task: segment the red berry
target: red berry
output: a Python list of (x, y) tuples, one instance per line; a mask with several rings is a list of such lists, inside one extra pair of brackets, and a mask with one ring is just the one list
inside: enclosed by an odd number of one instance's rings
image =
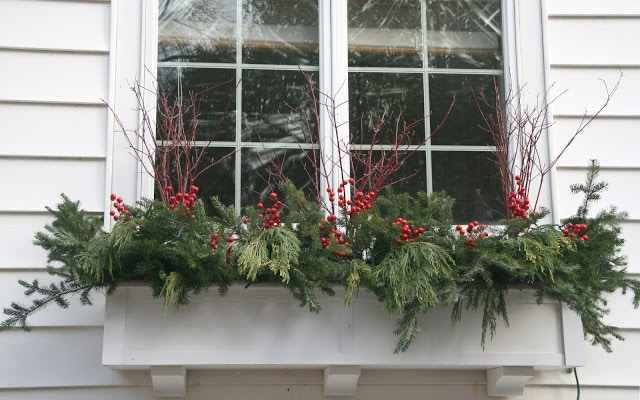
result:
[(257, 203), (256, 208), (259, 209), (263, 209), (264, 207), (265, 206), (261, 203)]
[(122, 203), (123, 202), (123, 198), (121, 197), (117, 197), (116, 201), (119, 203)]
[(165, 188), (166, 192), (172, 192), (173, 190), (172, 186), (168, 186)]
[(117, 197), (116, 194), (112, 193), (110, 196), (111, 201), (115, 201)]
[(118, 221), (119, 217), (120, 216), (116, 215), (112, 217), (114, 218), (113, 219), (116, 221)]
[(233, 237), (229, 237), (227, 240), (228, 243), (232, 243), (234, 242), (234, 238)]
[(116, 212), (113, 210), (111, 210), (110, 213), (111, 216), (115, 216)]
[(330, 214), (327, 218), (327, 219), (330, 223), (334, 223), (337, 219), (336, 215), (332, 214)]
[(271, 192), (269, 196), (270, 198), (274, 200), (277, 199), (278, 196), (277, 193), (273, 192)]

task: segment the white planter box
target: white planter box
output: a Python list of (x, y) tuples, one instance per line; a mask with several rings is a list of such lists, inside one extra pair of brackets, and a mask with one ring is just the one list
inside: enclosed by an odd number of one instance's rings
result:
[(349, 309), (344, 307), (342, 291), (334, 297), (322, 296), (323, 309), (318, 316), (299, 306), (286, 290), (277, 286), (234, 286), (225, 297), (218, 296), (215, 290), (193, 298), (191, 304), (176, 310), (170, 309), (163, 319), (163, 300), (151, 298), (147, 287), (123, 287), (107, 299), (102, 363), (115, 369), (150, 369), (160, 383), (167, 375), (182, 385), (183, 371), (192, 368), (325, 368), (325, 383), (332, 378), (330, 367), (342, 377), (359, 375), (360, 368), (485, 369), (500, 379), (508, 375), (525, 376), (537, 368), (564, 368), (584, 364), (582, 326), (577, 316), (559, 303), (536, 304), (530, 292), (513, 291), (510, 296), (508, 309), (510, 326), (506, 328), (501, 322), (493, 341), (488, 338), (484, 350), (480, 347), (482, 313), (465, 312), (460, 322), (452, 327), (449, 308), (435, 309), (422, 318), (422, 331), (406, 353), (393, 354), (396, 338), (393, 333), (397, 319), (387, 315), (373, 295), (363, 292)]

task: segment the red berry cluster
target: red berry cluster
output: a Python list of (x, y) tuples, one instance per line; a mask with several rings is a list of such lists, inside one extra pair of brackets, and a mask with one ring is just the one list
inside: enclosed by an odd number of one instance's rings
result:
[(174, 195), (172, 194), (173, 190), (172, 186), (167, 186), (165, 189), (168, 194), (170, 194), (169, 201), (169, 207), (174, 210), (179, 210), (181, 205), (184, 213), (192, 219), (196, 217), (190, 211), (196, 208), (195, 202), (199, 189), (196, 185), (191, 185), (189, 192), (179, 192)]
[(344, 237), (343, 232), (338, 229), (334, 227), (335, 219), (329, 220), (330, 215), (327, 219), (323, 219), (319, 227), (319, 231), (326, 231), (327, 226), (331, 229), (328, 237), (320, 237), (321, 243), (323, 248), (327, 247), (331, 244), (334, 239), (336, 243), (345, 247), (346, 249), (342, 251), (335, 250), (333, 254), (337, 257), (346, 257), (350, 255), (351, 251), (349, 250), (350, 244)]
[[(338, 206), (345, 210), (349, 216), (353, 217), (366, 209), (370, 209), (371, 208), (376, 195), (373, 191), (366, 194), (360, 191), (356, 192), (353, 197), (353, 199), (347, 199), (343, 193), (344, 191), (344, 187), (350, 184), (352, 185), (356, 182), (354, 178), (350, 178), (350, 179), (342, 181), (337, 189), (338, 195)], [(329, 195), (329, 199), (332, 204), (335, 200), (335, 191), (331, 188), (326, 188)]]
[(127, 220), (131, 220), (135, 217), (130, 213), (130, 208), (124, 204), (123, 198), (118, 196), (113, 192), (110, 196), (110, 200), (114, 202), (112, 206), (116, 209), (110, 211), (110, 216), (115, 220), (113, 221), (117, 221), (122, 217), (123, 219), (126, 215)]
[(525, 186), (522, 183), (521, 177), (518, 174), (515, 178), (517, 186), (517, 191), (511, 192), (508, 198), (509, 203), (508, 208), (511, 212), (511, 217), (516, 218), (520, 217), (526, 220), (530, 218), (528, 214), (530, 206), (530, 201), (526, 194), (527, 191)]
[[(210, 247), (214, 249), (214, 250), (218, 248), (219, 238), (219, 237), (218, 233), (212, 233), (211, 236)], [(234, 239), (231, 237), (230, 236), (227, 240), (228, 244), (233, 243)]]
[(466, 246), (473, 247), (477, 246), (477, 240), (482, 240), (490, 235), (485, 230), (486, 226), (483, 224), (481, 224), (477, 221), (473, 221), (468, 224), (466, 228), (460, 225), (457, 225), (456, 228), (460, 235), (465, 237), (464, 245)]
[[(274, 227), (278, 227), (282, 226), (281, 219), (281, 215), (278, 209), (285, 204), (278, 200), (277, 193), (273, 192), (269, 194), (270, 199), (274, 201), (273, 206), (265, 209), (264, 203), (257, 203), (256, 207), (259, 211), (264, 209), (264, 213), (258, 214), (258, 218), (262, 220), (264, 229), (268, 229)], [(242, 222), (246, 224), (250, 222), (249, 218), (244, 218)]]
[(399, 244), (411, 242), (414, 242), (421, 234), (425, 232), (425, 228), (421, 226), (416, 229), (412, 229), (405, 219), (398, 217), (397, 220), (392, 223), (392, 225), (400, 227), (400, 232), (398, 237), (396, 241)]
[[(228, 237), (226, 240), (227, 244), (228, 244), (226, 252), (227, 253), (226, 260), (226, 264), (229, 264), (228, 265), (232, 263), (231, 259), (231, 255), (233, 252), (233, 247), (232, 245), (235, 241), (233, 237)], [(218, 233), (212, 233), (210, 237), (211, 237), (210, 246), (213, 250), (217, 250), (219, 245), (219, 241), (220, 237), (219, 237)]]
[(587, 230), (587, 224), (574, 224), (570, 222), (565, 225), (565, 227), (561, 229), (561, 231), (565, 237), (575, 238), (579, 238), (581, 240), (585, 241), (589, 239), (588, 235), (585, 234), (581, 236), (578, 236), (582, 233)]

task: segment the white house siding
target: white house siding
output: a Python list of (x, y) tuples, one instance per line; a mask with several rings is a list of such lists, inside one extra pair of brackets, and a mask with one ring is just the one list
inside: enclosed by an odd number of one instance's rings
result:
[[(601, 178), (610, 184), (598, 206), (603, 209), (613, 205), (629, 212), (630, 220), (624, 225), (625, 253), (628, 257), (628, 270), (632, 276), (640, 277), (640, 204), (637, 200), (640, 177), (640, 158), (636, 153), (640, 143), (640, 49), (633, 38), (640, 37), (640, 3), (636, 0), (599, 1), (595, 0), (548, 0), (548, 49), (550, 69), (549, 84), (554, 86), (553, 92), (558, 94), (566, 90), (552, 106), (554, 125), (552, 129), (553, 145), (556, 152), (561, 150), (579, 125), (583, 115), (591, 116), (604, 101), (606, 93), (605, 82), (611, 90), (622, 73), (620, 87), (601, 117), (588, 127), (558, 164), (556, 182), (558, 205), (560, 217), (568, 217), (573, 213), (580, 198), (569, 193), (569, 185), (583, 181), (589, 159), (598, 159), (601, 166)], [(612, 310), (609, 321), (620, 328), (626, 341), (614, 343), (612, 354), (586, 344), (586, 365), (578, 369), (582, 399), (639, 399), (640, 378), (637, 373), (640, 368), (640, 320), (638, 311), (633, 309), (630, 297), (614, 296), (610, 303)], [(539, 373), (526, 389), (524, 399), (560, 399), (575, 398), (576, 392), (574, 374), (555, 373)]]
[[(90, 211), (100, 213), (104, 210), (108, 150), (107, 133), (108, 111), (102, 100), (109, 98), (111, 4), (107, 1), (56, 1), (0, 0), (0, 187), (3, 193), (0, 200), (0, 302), (5, 307), (11, 300), (22, 298), (22, 289), (16, 284), (17, 278), (47, 280), (45, 253), (32, 245), (33, 235), (50, 220), (44, 207), (56, 205), (62, 192), (79, 201)], [(56, 398), (48, 393), (53, 387), (102, 386), (123, 382), (121, 375), (100, 366), (104, 301), (98, 297), (94, 308), (76, 307), (70, 312), (52, 307), (33, 319), (33, 332), (28, 335), (18, 329), (0, 333), (0, 398)], [(34, 395), (32, 391), (45, 390), (42, 394)]]
[[(0, 186), (3, 194), (0, 199), (0, 306), (23, 296), (15, 281), (20, 278), (46, 280), (44, 252), (32, 246), (33, 234), (49, 221), (43, 207), (54, 205), (63, 191), (95, 213), (104, 212), (108, 187), (131, 198), (139, 191), (134, 164), (127, 156), (121, 139), (111, 137), (112, 118), (102, 99), (109, 100), (128, 123), (136, 121), (126, 89), (140, 74), (141, 9), (139, 0), (0, 0)], [(592, 113), (604, 98), (604, 88), (599, 77), (612, 86), (622, 70), (624, 76), (619, 90), (602, 117), (584, 132), (558, 166), (556, 183), (560, 216), (569, 216), (577, 200), (566, 194), (568, 185), (582, 179), (589, 158), (598, 158), (603, 168), (603, 177), (612, 184), (601, 205), (615, 204), (631, 213), (631, 219), (625, 226), (630, 273), (640, 275), (640, 205), (633, 196), (640, 192), (629, 187), (640, 180), (640, 162), (636, 154), (640, 122), (640, 49), (635, 43), (640, 34), (640, 3), (636, 0), (549, 0), (547, 6), (550, 80), (559, 90), (569, 90), (554, 105), (553, 143), (557, 151), (579, 123), (585, 109)], [(96, 308), (74, 306), (70, 312), (52, 307), (34, 318), (30, 335), (16, 329), (0, 333), (0, 399), (138, 399), (153, 398), (149, 371), (114, 371), (101, 365), (103, 333), (104, 299), (96, 298)], [(639, 399), (640, 314), (629, 306), (628, 299), (614, 298), (611, 320), (622, 328), (627, 341), (615, 344), (613, 355), (587, 346), (587, 365), (579, 370), (583, 399)], [(322, 399), (322, 371), (194, 371), (189, 371), (187, 400), (218, 398), (223, 399)], [(360, 379), (357, 399), (397, 398), (486, 399), (484, 371), (392, 371), (364, 370)], [(524, 399), (564, 399), (576, 397), (573, 374), (560, 372), (538, 373), (525, 390)], [(113, 165), (117, 165), (118, 176), (111, 175)]]

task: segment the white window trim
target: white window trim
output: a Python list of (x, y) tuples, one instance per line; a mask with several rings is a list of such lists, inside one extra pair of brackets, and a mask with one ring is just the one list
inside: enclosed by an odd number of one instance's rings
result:
[[(108, 103), (127, 127), (137, 127), (141, 119), (130, 88), (136, 81), (147, 87), (155, 81), (155, 72), (157, 68), (157, 16), (158, 0), (112, 0), (110, 84)], [(505, 81), (513, 88), (523, 88), (521, 102), (525, 104), (536, 104), (549, 86), (549, 66), (547, 62), (546, 11), (544, 0), (502, 0), (503, 14), (503, 47), (508, 64), (505, 69)], [(153, 196), (154, 183), (131, 154), (114, 121), (110, 117), (107, 136), (108, 144), (105, 192), (115, 191), (131, 200)], [(346, 61), (347, 53), (347, 41), (336, 41), (342, 44), (333, 49), (332, 57), (328, 60), (321, 57), (320, 66), (322, 86), (329, 80), (333, 83), (328, 94), (339, 105), (346, 105), (347, 92), (339, 82), (347, 82), (347, 68), (337, 67)], [(539, 203), (550, 209), (553, 221), (557, 220), (557, 205), (555, 189), (555, 171), (552, 170), (543, 188), (544, 196)], [(319, 0), (320, 18), (346, 18), (346, 1)], [(320, 21), (320, 46), (336, 37), (346, 38), (346, 32), (339, 32), (335, 29), (338, 24), (325, 24)], [(348, 138), (348, 110), (346, 106), (338, 109), (335, 117), (341, 137)], [(547, 131), (543, 136), (544, 153), (548, 161), (552, 150)], [(342, 172), (332, 175), (330, 184), (337, 187), (342, 178)], [(331, 129), (331, 123), (325, 123), (329, 112), (322, 112), (324, 129)], [(156, 104), (152, 92), (146, 104)], [(330, 156), (333, 161), (339, 158), (335, 150)], [(105, 200), (105, 216), (109, 209), (109, 201)], [(331, 134), (324, 134), (325, 140), (331, 140)]]

